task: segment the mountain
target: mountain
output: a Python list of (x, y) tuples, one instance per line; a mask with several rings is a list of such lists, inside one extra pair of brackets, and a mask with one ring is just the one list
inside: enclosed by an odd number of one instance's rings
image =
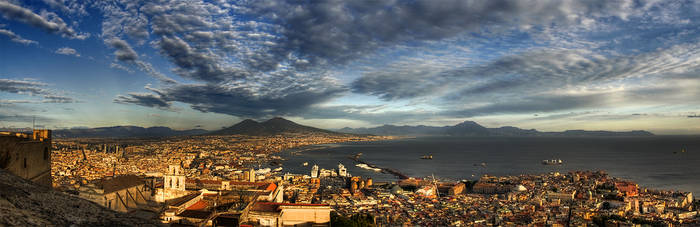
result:
[(191, 135), (199, 135), (209, 132), (202, 129), (180, 130), (176, 130), (166, 127), (152, 127), (146, 128), (135, 126), (114, 126), (112, 127), (86, 128), (72, 129), (61, 129), (53, 131), (53, 136), (57, 138), (76, 138), (99, 137), (121, 138), (152, 137), (186, 136)]
[(336, 132), (330, 131), (302, 125), (296, 123), (280, 117), (276, 117), (263, 122), (259, 122), (249, 119), (244, 120), (234, 125), (214, 132), (208, 133), (210, 135), (251, 135), (255, 136), (276, 135), (288, 133), (320, 134), (343, 134)]
[(522, 129), (511, 126), (506, 126), (498, 128), (487, 128), (472, 121), (466, 121), (453, 126), (444, 126), (440, 127), (419, 125), (420, 126), (401, 126), (387, 125), (371, 128), (357, 128), (355, 129), (346, 127), (339, 130), (339, 132), (361, 134), (387, 135), (402, 136), (651, 136), (655, 134), (642, 130), (635, 131), (618, 132), (606, 131), (569, 130), (562, 132), (541, 132), (534, 129)]
[(0, 169), (0, 205), (0, 226), (160, 226), (161, 224), (156, 220), (145, 219), (126, 213), (119, 213), (102, 207), (95, 203), (78, 197), (53, 190), (45, 186), (41, 186)]

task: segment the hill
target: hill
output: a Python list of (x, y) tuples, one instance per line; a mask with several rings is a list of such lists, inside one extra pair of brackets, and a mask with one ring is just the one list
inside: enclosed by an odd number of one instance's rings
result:
[(340, 133), (302, 125), (296, 123), (280, 117), (276, 117), (263, 122), (259, 122), (249, 119), (244, 120), (234, 125), (214, 132), (208, 133), (210, 135), (246, 135), (259, 136), (276, 135), (288, 133), (318, 134), (344, 134)]
[(3, 170), (0, 170), (0, 226), (160, 226), (159, 221), (143, 219), (129, 214), (119, 213), (102, 207), (92, 202), (70, 195), (62, 193), (21, 178)]
[(473, 121), (466, 121), (453, 126), (426, 126), (422, 125), (414, 126), (401, 126), (387, 125), (371, 128), (343, 128), (337, 131), (345, 133), (367, 134), (380, 135), (407, 136), (653, 136), (654, 134), (641, 130), (620, 132), (604, 131), (569, 130), (561, 132), (541, 132), (534, 129), (522, 129), (511, 126), (506, 126), (498, 128), (487, 128)]

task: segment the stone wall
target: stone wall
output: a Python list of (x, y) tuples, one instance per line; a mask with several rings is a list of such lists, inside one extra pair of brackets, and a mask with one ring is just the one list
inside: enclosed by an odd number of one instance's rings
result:
[[(35, 133), (34, 135), (22, 134), (0, 134), (0, 168), (1, 168), (11, 173), (39, 184), (51, 187), (52, 182), (50, 166), (51, 164), (51, 146), (50, 131), (46, 130), (36, 130), (44, 133)], [(44, 131), (48, 131), (48, 135)]]

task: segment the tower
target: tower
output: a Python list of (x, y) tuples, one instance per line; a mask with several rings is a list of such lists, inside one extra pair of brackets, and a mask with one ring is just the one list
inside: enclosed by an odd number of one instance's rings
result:
[(339, 163), (338, 168), (338, 175), (342, 177), (346, 177), (347, 175), (347, 171), (343, 164), (341, 163)]
[(167, 174), (164, 175), (164, 187), (167, 191), (169, 189), (172, 190), (185, 191), (185, 177), (179, 165), (169, 165)]
[(248, 172), (248, 178), (249, 182), (255, 182), (255, 171), (252, 167)]
[(319, 167), (316, 165), (314, 165), (311, 170), (311, 177), (313, 178), (317, 178), (319, 174)]

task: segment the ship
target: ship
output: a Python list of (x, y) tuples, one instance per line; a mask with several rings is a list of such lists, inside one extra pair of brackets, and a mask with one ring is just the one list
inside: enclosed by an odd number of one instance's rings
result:
[(425, 155), (421, 156), (421, 159), (433, 159), (433, 156), (431, 155)]
[(553, 159), (549, 160), (542, 160), (542, 164), (545, 165), (562, 165), (563, 163), (564, 162), (560, 159)]

